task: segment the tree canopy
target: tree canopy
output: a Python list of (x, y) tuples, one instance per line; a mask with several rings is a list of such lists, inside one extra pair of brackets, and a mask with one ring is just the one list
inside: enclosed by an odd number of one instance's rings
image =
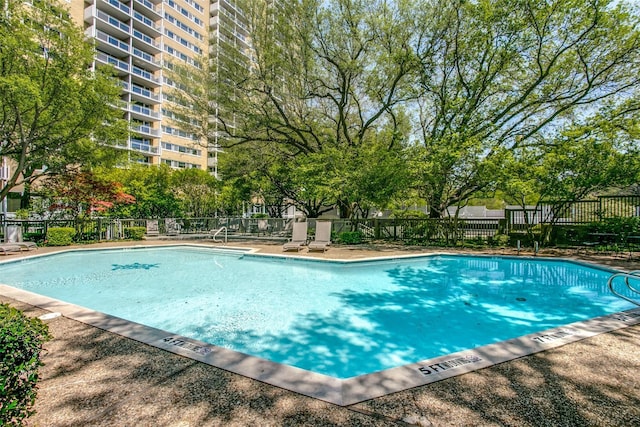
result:
[(337, 205), (343, 218), (367, 214), (372, 208), (385, 209), (401, 198), (426, 201), (432, 217), (442, 216), (449, 205), (462, 205), (472, 198), (501, 188), (514, 200), (583, 196), (610, 187), (638, 183), (638, 95), (640, 88), (640, 16), (624, 1), (596, 0), (476, 0), (402, 0), (398, 1), (330, 0), (303, 0), (285, 2), (241, 1), (251, 44), (231, 44), (234, 34), (222, 37), (200, 69), (173, 66), (182, 123), (225, 149), (222, 173), (269, 202), (294, 205), (311, 217)]
[[(237, 155), (243, 165), (241, 150), (254, 153), (254, 167), (263, 173), (262, 189), (268, 181), (270, 189), (280, 193), (281, 201), (293, 204), (310, 216), (317, 216), (337, 202), (348, 216), (371, 202), (363, 197), (373, 195), (364, 183), (352, 183), (344, 173), (354, 171), (363, 159), (375, 163), (371, 143), (379, 150), (393, 152), (387, 158), (397, 158), (407, 140), (402, 132), (408, 129), (401, 110), (394, 109), (411, 94), (406, 85), (413, 57), (408, 41), (411, 29), (406, 25), (408, 9), (401, 9), (384, 1), (353, 1), (331, 2), (310, 0), (274, 4), (268, 1), (240, 2), (246, 14), (252, 44), (244, 51), (221, 42), (214, 49), (213, 59), (200, 61), (211, 65), (205, 70), (194, 70), (187, 67), (173, 67), (174, 80), (178, 82), (177, 98), (181, 99), (183, 123), (188, 127), (192, 117), (212, 116), (216, 120), (213, 126), (199, 126), (228, 151), (224, 156)], [(380, 182), (392, 183), (395, 168), (380, 167), (376, 172)]]
[[(494, 183), (506, 153), (536, 147), (544, 153), (547, 147), (557, 152), (562, 146), (548, 147), (548, 140), (560, 141), (575, 121), (630, 98), (640, 82), (637, 66), (640, 60), (639, 16), (631, 14), (623, 3), (616, 5), (608, 1), (555, 0), (547, 2), (512, 0), (466, 2), (451, 0), (443, 2), (428, 2), (420, 18), (424, 23), (428, 17), (434, 25), (419, 27), (416, 53), (420, 61), (417, 80), (419, 91), (416, 106), (420, 131), (420, 150), (415, 157), (418, 182), (434, 216), (438, 216), (449, 204), (455, 204)], [(591, 123), (595, 127), (602, 123)]]

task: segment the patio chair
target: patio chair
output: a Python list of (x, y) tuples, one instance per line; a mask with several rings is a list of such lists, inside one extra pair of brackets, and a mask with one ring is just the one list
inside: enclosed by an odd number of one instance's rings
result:
[(17, 226), (8, 226), (3, 245), (15, 245), (19, 246), (21, 250), (29, 251), (33, 249), (37, 249), (38, 247), (36, 243), (32, 241), (24, 241), (21, 227)]
[(173, 236), (180, 234), (181, 229), (181, 225), (175, 220), (177, 219), (170, 218), (166, 218), (165, 221), (165, 231), (166, 235)]
[(331, 231), (332, 225), (331, 221), (317, 221), (316, 224), (316, 231), (314, 239), (309, 245), (309, 251), (326, 251), (330, 245), (331, 241)]
[(17, 242), (7, 242), (4, 244), (9, 245), (15, 245), (19, 246), (21, 250), (23, 250), (28, 251), (37, 249), (38, 247), (36, 243), (31, 241), (19, 241)]
[(307, 240), (307, 236), (308, 222), (295, 222), (293, 225), (292, 237), (291, 240), (283, 245), (283, 251), (295, 250), (298, 251), (306, 244)]
[(263, 235), (267, 235), (269, 233), (270, 227), (268, 220), (264, 219), (259, 219), (258, 218), (257, 223), (258, 236), (260, 236), (260, 233), (263, 233)]
[(146, 223), (146, 235), (149, 236), (159, 236), (159, 227), (158, 220), (147, 220)]
[(0, 252), (4, 255), (8, 255), (9, 252), (21, 252), (21, 247), (15, 244), (0, 244)]

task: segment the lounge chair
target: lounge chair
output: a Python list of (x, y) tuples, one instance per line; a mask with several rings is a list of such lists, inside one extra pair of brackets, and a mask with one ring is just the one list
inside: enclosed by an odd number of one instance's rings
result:
[(332, 225), (331, 221), (317, 221), (316, 224), (316, 231), (314, 239), (309, 245), (309, 251), (326, 251), (330, 245), (331, 241), (331, 231)]
[(19, 252), (22, 250), (21, 247), (15, 244), (0, 244), (0, 251), (3, 255), (7, 255), (10, 252)]
[(8, 242), (4, 244), (9, 245), (15, 245), (19, 246), (21, 250), (29, 251), (32, 250), (37, 249), (38, 247), (36, 243), (31, 241), (19, 241), (17, 242)]
[(292, 237), (291, 240), (283, 245), (283, 251), (295, 250), (298, 251), (306, 244), (307, 240), (307, 234), (308, 222), (295, 222), (293, 225)]
[(24, 241), (23, 239), (22, 230), (21, 226), (11, 225), (7, 227), (7, 233), (6, 231), (4, 242), (0, 244), (10, 246), (15, 245), (19, 246), (23, 250), (27, 250), (37, 249), (38, 247), (36, 243), (32, 241)]
[(166, 219), (165, 220), (165, 231), (166, 235), (173, 236), (180, 234), (181, 226), (176, 220), (177, 219), (168, 218)]
[(147, 220), (146, 223), (146, 236), (152, 236), (154, 237), (159, 236), (159, 227), (158, 220)]
[(269, 222), (265, 219), (257, 219), (257, 225), (258, 235), (259, 237), (261, 232), (265, 235), (267, 235), (269, 231), (270, 227), (270, 226)]

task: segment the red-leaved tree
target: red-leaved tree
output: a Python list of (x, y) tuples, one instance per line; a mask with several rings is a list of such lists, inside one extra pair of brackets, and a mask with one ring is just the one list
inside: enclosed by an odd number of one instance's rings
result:
[(69, 175), (62, 175), (48, 181), (47, 188), (53, 202), (49, 206), (49, 210), (60, 214), (65, 217), (74, 219), (83, 216), (90, 217), (96, 214), (102, 214), (117, 205), (136, 203), (135, 197), (125, 192), (121, 183), (102, 179), (89, 172), (81, 172)]

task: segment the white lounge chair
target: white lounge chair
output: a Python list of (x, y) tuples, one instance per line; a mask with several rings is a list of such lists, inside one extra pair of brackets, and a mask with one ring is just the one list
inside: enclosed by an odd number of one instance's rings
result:
[(147, 220), (146, 223), (146, 236), (150, 236), (155, 237), (159, 236), (159, 227), (158, 220)]
[(177, 219), (168, 218), (166, 219), (165, 220), (165, 230), (166, 235), (173, 236), (180, 234), (181, 226), (176, 220)]
[(37, 249), (38, 247), (36, 243), (31, 241), (19, 241), (17, 242), (8, 242), (5, 244), (10, 245), (15, 245), (19, 246), (21, 250), (23, 250), (28, 251)]
[(295, 250), (298, 251), (307, 243), (307, 236), (308, 222), (295, 222), (293, 225), (292, 237), (291, 240), (283, 245), (283, 251)]
[(0, 244), (5, 245), (15, 245), (19, 246), (23, 250), (27, 250), (27, 251), (38, 248), (37, 244), (32, 241), (23, 241), (22, 228), (19, 226), (12, 225), (7, 227), (7, 232), (3, 243)]
[(10, 252), (19, 252), (22, 250), (21, 247), (15, 244), (0, 244), (0, 251), (3, 255), (7, 255)]
[(326, 251), (331, 243), (331, 231), (332, 225), (331, 221), (317, 221), (316, 224), (316, 229), (315, 236), (313, 241), (309, 243), (309, 251)]

